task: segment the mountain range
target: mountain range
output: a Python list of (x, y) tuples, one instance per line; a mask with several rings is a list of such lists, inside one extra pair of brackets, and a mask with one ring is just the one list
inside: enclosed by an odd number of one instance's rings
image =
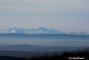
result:
[(15, 27), (13, 28), (9, 28), (5, 30), (4, 30), (0, 33), (14, 33), (27, 34), (67, 34), (80, 35), (88, 35), (88, 33), (84, 32), (68, 32), (70, 33), (63, 32), (59, 30), (51, 29), (43, 27), (35, 28), (28, 29)]
[[(85, 48), (85, 47), (66, 47), (60, 46), (62, 47), (58, 46), (60, 47), (47, 46), (43, 46), (31, 45), (3, 45), (5, 46), (0, 46), (0, 50), (6, 50), (19, 51), (24, 51), (37, 52), (37, 51), (44, 52), (51, 51), (49, 52), (59, 51), (70, 50), (74, 50), (78, 49)], [(86, 47), (86, 48), (87, 48), (88, 47)]]
[(17, 33), (30, 34), (62, 34), (63, 32), (52, 29), (44, 28), (46, 27), (34, 28), (28, 29), (15, 27), (14, 28), (10, 28), (3, 31), (5, 33)]
[(42, 46), (28, 45), (9, 45), (5, 46), (0, 46), (0, 56), (6, 56), (19, 57), (23, 57), (28, 58), (29, 57), (41, 55), (45, 55), (45, 54), (49, 55), (53, 53), (57, 53), (55, 52), (59, 53), (57, 52), (61, 53), (65, 51), (73, 51), (78, 50), (82, 49), (80, 50), (88, 49), (88, 47), (52, 47)]

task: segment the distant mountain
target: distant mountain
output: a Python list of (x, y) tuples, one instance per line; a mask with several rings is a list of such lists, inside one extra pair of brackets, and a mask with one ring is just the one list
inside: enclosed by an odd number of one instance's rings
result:
[(4, 31), (4, 32), (9, 33), (18, 33), (31, 34), (63, 34), (63, 32), (52, 29), (44, 28), (45, 27), (35, 28), (37, 29), (33, 28), (35, 29), (31, 28), (33, 29), (28, 29), (20, 28), (14, 27), (16, 28), (10, 28)]
[(87, 47), (50, 47), (42, 46), (28, 45), (8, 45), (6, 46), (0, 46), (0, 56), (6, 56), (19, 57), (26, 57), (24, 58), (28, 57), (27, 58), (29, 57), (41, 55), (41, 56), (47, 54), (48, 55), (49, 53), (49, 55), (53, 53), (57, 53), (55, 52), (59, 53), (57, 52), (62, 53), (64, 51), (73, 51), (77, 50), (75, 51), (79, 50), (83, 51), (81, 50), (89, 50), (89, 48)]
[(88, 33), (82, 31), (80, 32), (70, 32), (67, 34), (78, 35), (89, 35)]
[(8, 50), (19, 51), (23, 51), (36, 52), (41, 51), (39, 52), (44, 52), (51, 51), (49, 52), (56, 51), (57, 51), (57, 47), (50, 47), (42, 46), (30, 45), (9, 45), (5, 46), (0, 46), (0, 50)]
[(13, 28), (9, 28), (5, 30), (2, 31), (4, 32), (0, 32), (1, 33), (13, 33), (17, 34), (15, 33), (24, 34), (62, 34), (75, 35), (89, 35), (88, 33), (81, 31), (83, 32), (68, 32), (70, 33), (66, 32), (63, 32), (58, 30), (46, 28), (45, 27), (35, 28), (28, 29), (15, 27)]
[(30, 45), (8, 45), (4, 46), (0, 46), (0, 50), (6, 50), (19, 51), (23, 51), (36, 52), (51, 52), (60, 51), (71, 50), (75, 50), (84, 48), (88, 48), (86, 47), (62, 47), (64, 46), (58, 47), (46, 46), (42, 46)]

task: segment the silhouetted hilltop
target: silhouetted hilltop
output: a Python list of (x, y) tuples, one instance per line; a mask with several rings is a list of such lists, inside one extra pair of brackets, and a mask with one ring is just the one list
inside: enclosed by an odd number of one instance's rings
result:
[(47, 53), (43, 55), (41, 55), (37, 54), (30, 57), (29, 56), (24, 58), (25, 57), (19, 57), (5, 56), (0, 56), (0, 60), (68, 60), (72, 59), (73, 60), (74, 59), (81, 60), (79, 59), (84, 60), (88, 60), (89, 58), (89, 50), (82, 50), (84, 51), (80, 50), (78, 51), (69, 51), (71, 52), (66, 51), (62, 53), (61, 54), (57, 52), (53, 53), (50, 55)]

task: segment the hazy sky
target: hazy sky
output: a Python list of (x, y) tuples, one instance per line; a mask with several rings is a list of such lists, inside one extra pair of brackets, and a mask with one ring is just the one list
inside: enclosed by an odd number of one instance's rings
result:
[(89, 32), (89, 0), (0, 0), (0, 29), (4, 29), (12, 27), (16, 27), (29, 28), (35, 28), (40, 27), (44, 26), (42, 27), (53, 28), (58, 30), (67, 31), (84, 31)]

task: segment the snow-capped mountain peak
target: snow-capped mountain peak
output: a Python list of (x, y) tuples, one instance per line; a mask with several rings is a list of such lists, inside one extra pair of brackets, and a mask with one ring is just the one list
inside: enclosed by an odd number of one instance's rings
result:
[(9, 31), (12, 33), (16, 33), (16, 32), (15, 28), (14, 30)]
[(0, 32), (1, 33), (15, 33), (28, 34), (66, 34), (79, 35), (89, 35), (88, 33), (84, 32), (64, 32), (53, 29), (46, 28), (44, 27), (34, 28), (28, 29), (15, 27), (13, 28), (9, 28), (5, 30), (2, 31), (4, 32)]
[(6, 29), (6, 31), (4, 32), (11, 33), (19, 33), (32, 34), (61, 34), (63, 32), (52, 29), (50, 29), (43, 27), (33, 29), (29, 29), (19, 28), (14, 27), (16, 28), (12, 28)]

